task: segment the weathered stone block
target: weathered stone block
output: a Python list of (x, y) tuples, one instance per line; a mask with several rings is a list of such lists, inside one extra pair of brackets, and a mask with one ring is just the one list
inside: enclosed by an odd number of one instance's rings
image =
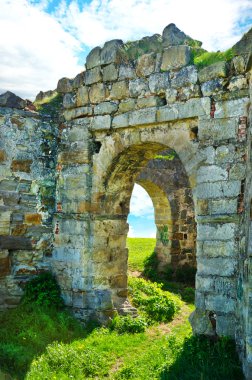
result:
[(76, 97), (76, 103), (77, 107), (83, 106), (88, 104), (89, 102), (89, 92), (88, 87), (84, 86), (82, 86), (78, 89)]
[(227, 199), (215, 200), (211, 200), (209, 205), (210, 213), (210, 214), (214, 215), (223, 214), (236, 214), (237, 212), (237, 198), (233, 198), (235, 199)]
[(198, 169), (197, 176), (197, 183), (208, 182), (214, 182), (218, 181), (225, 180), (228, 178), (228, 173), (227, 169), (214, 165), (209, 165), (211, 166), (202, 166)]
[(228, 119), (218, 119), (200, 120), (199, 123), (199, 128), (198, 135), (200, 140), (217, 140), (217, 141), (229, 139), (236, 138), (238, 129), (238, 124), (236, 119), (234, 118), (230, 118)]
[(218, 336), (223, 336), (235, 338), (235, 333), (237, 325), (237, 322), (235, 316), (231, 317), (230, 315), (227, 317), (220, 315), (217, 316), (216, 325), (216, 332)]
[(103, 81), (107, 82), (112, 81), (113, 81), (117, 80), (118, 76), (118, 67), (113, 63), (112, 63), (103, 68)]
[(202, 94), (205, 96), (211, 96), (216, 94), (221, 91), (223, 91), (224, 80), (222, 79), (216, 79), (209, 81), (202, 84), (201, 87)]
[(110, 114), (115, 113), (118, 109), (118, 103), (116, 102), (104, 102), (97, 104), (94, 108), (94, 115), (99, 115)]
[(0, 150), (0, 163), (5, 161), (7, 156), (6, 157), (6, 153), (5, 150), (1, 149)]
[(236, 305), (236, 303), (234, 299), (226, 297), (219, 295), (208, 295), (206, 298), (206, 309), (210, 311), (225, 313), (234, 313)]
[(188, 86), (191, 86), (192, 84), (196, 84), (198, 79), (198, 75), (197, 70), (195, 66), (189, 66), (182, 68), (180, 71), (176, 72), (171, 80), (171, 86), (175, 88), (180, 88)]
[(133, 97), (144, 96), (149, 90), (147, 82), (142, 78), (137, 78), (137, 79), (129, 81), (129, 93), (131, 97)]
[(122, 113), (134, 110), (136, 105), (136, 100), (134, 99), (126, 99), (128, 100), (124, 100), (120, 102), (119, 107), (119, 112), (124, 112)]
[(232, 257), (236, 257), (237, 255), (237, 248), (234, 241), (227, 241), (207, 240), (205, 241), (199, 241), (197, 244), (197, 256), (202, 257)]
[(113, 101), (113, 99), (118, 100), (124, 99), (129, 97), (129, 92), (128, 85), (127, 81), (122, 80), (124, 81), (119, 81), (113, 84), (112, 87), (110, 94), (110, 97)]
[(77, 103), (76, 105), (76, 95), (72, 93), (68, 93), (64, 95), (63, 100), (63, 107), (69, 109), (76, 107)]
[(128, 79), (132, 79), (136, 78), (136, 73), (134, 67), (130, 65), (132, 64), (124, 65), (126, 64), (121, 64), (119, 68), (119, 80)]
[(246, 168), (245, 163), (236, 163), (232, 165), (229, 171), (229, 179), (234, 180), (241, 180), (245, 178), (246, 172)]
[(139, 57), (136, 68), (136, 74), (141, 77), (145, 77), (150, 75), (150, 74), (154, 72), (155, 68), (156, 59), (155, 58), (155, 54), (151, 53), (149, 54), (145, 54)]
[(31, 165), (33, 161), (30, 159), (26, 159), (28, 160), (13, 160), (11, 164), (11, 167), (12, 171), (17, 172), (19, 171), (22, 172), (30, 173), (31, 171)]
[(69, 110), (64, 111), (64, 117), (66, 121), (69, 121), (80, 117), (87, 116), (91, 116), (93, 111), (91, 106), (82, 106), (84, 107), (80, 107)]
[(132, 126), (138, 125), (155, 123), (156, 121), (156, 114), (157, 108), (155, 107), (151, 107), (153, 108), (150, 108), (142, 110), (133, 111), (129, 113), (129, 125)]
[(101, 62), (100, 57), (101, 53), (101, 49), (100, 47), (96, 47), (90, 51), (86, 58), (86, 66), (87, 70), (91, 69), (97, 66), (100, 66)]
[(90, 85), (101, 81), (102, 79), (101, 68), (99, 67), (95, 67), (91, 69), (86, 71), (85, 74), (85, 83), (86, 85)]
[(84, 164), (89, 163), (89, 154), (87, 149), (80, 151), (63, 151), (59, 153), (58, 158), (58, 162), (62, 164)]
[(236, 273), (237, 267), (237, 260), (232, 259), (228, 258), (223, 258), (217, 257), (219, 258), (198, 258), (197, 263), (197, 272), (199, 275), (226, 276), (232, 276)]
[(191, 48), (188, 46), (171, 46), (164, 50), (162, 59), (161, 70), (168, 71), (166, 70), (176, 69), (185, 66), (189, 64), (191, 59)]
[(76, 76), (73, 80), (73, 88), (76, 89), (80, 88), (84, 83), (85, 77), (85, 73), (84, 71), (80, 73), (76, 75)]
[[(11, 264), (8, 250), (1, 250), (0, 253), (0, 277), (2, 277), (6, 276), (10, 274), (11, 266)], [(1, 240), (1, 236), (0, 238)]]
[(73, 91), (73, 81), (71, 79), (64, 77), (59, 80), (57, 86), (57, 92), (61, 94), (64, 93), (69, 93)]
[(106, 65), (112, 63), (119, 63), (122, 55), (123, 41), (121, 40), (110, 40), (112, 41), (107, 41), (101, 51), (101, 65)]
[(24, 218), (24, 222), (29, 225), (34, 225), (41, 224), (41, 220), (42, 220), (41, 214), (34, 214), (28, 213), (30, 214), (25, 214)]
[(231, 78), (231, 79), (228, 86), (228, 90), (231, 91), (237, 91), (243, 89), (248, 88), (248, 84), (247, 79), (243, 76), (242, 75), (235, 77)]
[(1, 211), (0, 216), (0, 235), (8, 235), (10, 231), (10, 225), (11, 211)]
[(107, 87), (102, 83), (98, 83), (93, 85), (92, 85), (89, 91), (89, 98), (91, 103), (99, 103), (104, 101), (108, 98), (109, 94)]
[(112, 125), (113, 128), (124, 128), (129, 126), (129, 113), (123, 113), (125, 114), (117, 115), (113, 118)]
[(236, 296), (236, 281), (233, 279), (229, 277), (203, 276), (197, 275), (196, 278), (196, 288), (201, 290), (199, 291), (204, 292), (208, 292), (222, 295), (227, 297), (231, 297), (235, 298)]
[(216, 108), (214, 115), (215, 119), (220, 118), (226, 118), (228, 114), (228, 118), (235, 117), (246, 116), (248, 111), (247, 112), (249, 101), (249, 97), (244, 97), (246, 98), (235, 99), (227, 101), (220, 102), (216, 102), (215, 106)]
[(24, 249), (25, 250), (29, 250), (33, 249), (32, 244), (29, 238), (16, 236), (0, 236), (0, 249), (16, 250), (20, 250)]
[(211, 225), (207, 224), (198, 224), (197, 229), (197, 237), (198, 241), (212, 240), (216, 240), (225, 241), (234, 239), (236, 230), (236, 225), (233, 223), (225, 223), (223, 224), (215, 224)]
[(145, 108), (154, 107), (163, 106), (165, 102), (165, 99), (157, 96), (148, 96), (150, 97), (138, 98), (137, 101), (137, 108)]
[(165, 94), (166, 90), (170, 87), (170, 81), (169, 74), (168, 72), (166, 73), (158, 73), (152, 74), (149, 78), (149, 88), (151, 92), (151, 93), (159, 95)]
[(200, 70), (198, 74), (199, 79), (200, 83), (206, 82), (217, 78), (222, 78), (226, 77), (226, 63), (223, 61), (221, 61), (208, 66)]
[(104, 116), (97, 116), (93, 117), (91, 124), (91, 128), (94, 130), (103, 130), (110, 129), (111, 125), (111, 117), (110, 115), (106, 115)]
[(246, 67), (244, 59), (242, 56), (235, 56), (232, 60), (232, 62), (235, 68), (236, 74), (243, 74), (245, 71), (245, 67)]

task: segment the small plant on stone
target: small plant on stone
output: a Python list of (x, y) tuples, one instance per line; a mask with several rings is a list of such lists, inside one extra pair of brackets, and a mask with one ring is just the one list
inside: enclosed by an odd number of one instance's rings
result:
[(48, 272), (44, 272), (34, 278), (25, 285), (24, 294), (22, 299), (22, 303), (26, 304), (33, 303), (37, 305), (60, 308), (64, 306), (63, 300), (60, 293), (60, 288), (55, 278), (52, 274)]
[(167, 246), (169, 242), (168, 233), (168, 227), (169, 226), (165, 225), (162, 227), (158, 228), (159, 233), (160, 237), (160, 239), (163, 245)]

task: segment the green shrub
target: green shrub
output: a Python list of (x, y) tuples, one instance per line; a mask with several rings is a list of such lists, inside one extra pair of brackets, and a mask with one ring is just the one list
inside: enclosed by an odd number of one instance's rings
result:
[(195, 278), (197, 269), (196, 268), (189, 265), (184, 265), (182, 266), (177, 268), (175, 272), (175, 280), (186, 284), (190, 284), (194, 285), (195, 283)]
[(57, 308), (61, 308), (64, 304), (60, 294), (60, 288), (56, 281), (55, 277), (49, 272), (46, 272), (41, 274), (34, 278), (25, 285), (24, 295), (21, 302), (26, 304), (33, 303), (48, 307), (52, 306)]
[(187, 287), (183, 289), (181, 296), (184, 301), (190, 303), (194, 303), (195, 297), (195, 289), (190, 287)]
[(140, 311), (147, 317), (150, 324), (156, 322), (166, 322), (172, 320), (175, 314), (179, 310), (179, 305), (174, 301), (174, 297), (169, 292), (161, 291), (162, 284), (152, 283), (143, 279), (135, 278), (130, 278), (129, 281), (129, 290), (133, 305), (139, 308)]
[(111, 322), (110, 327), (111, 330), (115, 330), (119, 333), (137, 333), (144, 332), (147, 326), (147, 323), (145, 319), (141, 317), (137, 317), (133, 318), (133, 317), (129, 315), (127, 316), (122, 316), (116, 315)]
[(194, 57), (194, 63), (198, 68), (202, 68), (215, 63), (222, 61), (228, 62), (229, 61), (233, 58), (234, 54), (234, 53), (232, 49), (228, 49), (227, 51), (223, 52), (206, 52), (206, 51), (199, 55), (195, 54)]

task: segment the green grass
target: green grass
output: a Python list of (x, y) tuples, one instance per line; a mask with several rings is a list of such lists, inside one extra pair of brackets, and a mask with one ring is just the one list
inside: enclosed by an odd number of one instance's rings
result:
[[(23, 302), (17, 308), (0, 314), (0, 368), (9, 373), (18, 380), (65, 380), (94, 379), (121, 380), (125, 379), (144, 380), (239, 380), (243, 378), (233, 342), (225, 338), (221, 338), (216, 343), (200, 337), (193, 337), (188, 317), (195, 307), (191, 304), (183, 302), (180, 295), (180, 285), (170, 283), (156, 284), (141, 278), (130, 278), (129, 283), (131, 301), (139, 310), (139, 319), (116, 317), (108, 327), (85, 328), (61, 307), (60, 298), (58, 310), (52, 306), (50, 300), (57, 298), (57, 286), (50, 280), (47, 287), (42, 284), (43, 276), (39, 280), (31, 282), (26, 293), (30, 303)], [(129, 255), (134, 269), (139, 271), (144, 265), (143, 260), (152, 253), (155, 239), (129, 239), (132, 248)], [(161, 289), (171, 287), (172, 293)], [(142, 259), (139, 259), (139, 249)], [(187, 288), (189, 295), (191, 290)]]
[(206, 52), (206, 51), (202, 53), (201, 52), (196, 50), (196, 54), (194, 55), (193, 62), (199, 69), (221, 61), (227, 62), (231, 60), (233, 58), (234, 54), (233, 49), (229, 49), (223, 52)]
[(138, 271), (142, 272), (144, 269), (144, 261), (153, 253), (155, 246), (156, 242), (156, 238), (128, 238), (127, 241), (127, 247), (129, 250), (129, 255), (128, 262), (129, 270), (134, 271)]

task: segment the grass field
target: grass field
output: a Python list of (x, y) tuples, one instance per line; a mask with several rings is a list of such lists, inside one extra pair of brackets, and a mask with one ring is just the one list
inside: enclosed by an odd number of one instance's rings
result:
[(155, 246), (156, 242), (156, 238), (128, 238), (127, 241), (127, 247), (129, 250), (128, 266), (130, 271), (140, 271), (140, 272), (144, 270), (144, 261), (153, 253)]
[[(0, 315), (0, 368), (12, 375), (15, 380), (89, 380), (94, 379), (121, 380), (125, 379), (140, 380), (239, 380), (243, 378), (233, 342), (225, 338), (220, 339), (215, 343), (205, 338), (193, 337), (187, 316), (194, 310), (194, 305), (183, 301), (179, 295), (163, 291), (162, 286), (143, 279), (133, 278), (129, 280), (130, 300), (139, 309), (139, 317), (135, 319), (128, 317), (116, 317), (109, 327), (99, 327), (94, 323), (84, 328), (63, 309), (38, 305), (36, 299), (20, 305), (16, 308)], [(152, 253), (156, 239), (128, 239), (130, 270), (141, 271), (144, 267), (143, 260)], [(45, 288), (43, 296), (48, 305), (47, 298), (51, 296), (52, 292)], [(57, 291), (53, 295), (55, 301)]]

